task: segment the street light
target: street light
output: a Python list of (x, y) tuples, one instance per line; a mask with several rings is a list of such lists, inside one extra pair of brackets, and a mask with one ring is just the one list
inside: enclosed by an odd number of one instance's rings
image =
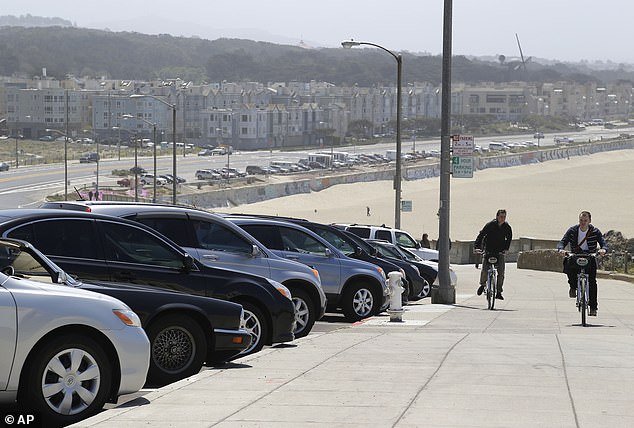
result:
[(56, 129), (50, 129), (48, 128), (44, 130), (47, 132), (55, 132), (59, 134), (64, 137), (64, 200), (67, 201), (68, 199), (68, 151), (67, 146), (68, 142), (68, 138), (67, 134), (63, 132)]
[(402, 90), (401, 86), (402, 76), (402, 56), (380, 45), (374, 43), (349, 40), (341, 43), (342, 47), (348, 49), (356, 46), (365, 45), (376, 47), (388, 53), (396, 60), (397, 66), (397, 95), (396, 140), (396, 167), (394, 184), (395, 192), (395, 228), (400, 229), (401, 211), (401, 130), (401, 96)]
[[(142, 118), (138, 118), (145, 122), (153, 127), (153, 172), (154, 176), (153, 183), (153, 203), (156, 203), (157, 185), (157, 159), (156, 136), (156, 123), (154, 123)], [(176, 179), (174, 176), (174, 180)]]
[(177, 156), (176, 145), (176, 104), (171, 104), (153, 95), (137, 94), (132, 94), (129, 98), (134, 98), (149, 97), (165, 105), (169, 106), (172, 110), (172, 114), (173, 142), (172, 141), (173, 148), (173, 169), (172, 173), (173, 179), (173, 185), (172, 204), (175, 205), (176, 203), (177, 189), (177, 171), (176, 160)]

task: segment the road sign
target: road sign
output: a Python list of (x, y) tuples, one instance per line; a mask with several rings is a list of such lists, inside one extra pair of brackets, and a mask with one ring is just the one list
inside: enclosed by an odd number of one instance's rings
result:
[(452, 156), (473, 156), (474, 146), (475, 148), (473, 136), (453, 135), (452, 138)]
[(404, 212), (412, 212), (412, 201), (410, 200), (401, 200), (401, 211)]
[(473, 170), (474, 164), (472, 156), (452, 156), (452, 174), (454, 178), (473, 178)]

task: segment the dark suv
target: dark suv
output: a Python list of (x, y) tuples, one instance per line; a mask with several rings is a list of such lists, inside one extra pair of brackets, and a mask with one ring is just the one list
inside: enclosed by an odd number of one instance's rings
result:
[(311, 330), (315, 322), (323, 316), (326, 308), (326, 299), (317, 270), (300, 263), (279, 257), (238, 226), (218, 215), (197, 209), (179, 206), (110, 201), (83, 201), (67, 202), (46, 202), (41, 208), (57, 208), (87, 211), (129, 219), (145, 224), (174, 241), (192, 256), (209, 266), (243, 271), (273, 279), (285, 285), (291, 292), (296, 309), (296, 338), (306, 336)]
[(245, 311), (245, 328), (251, 333), (252, 342), (242, 355), (259, 351), (263, 345), (294, 340), (295, 311), (289, 290), (279, 282), (256, 275), (230, 270), (206, 266), (193, 258), (174, 243), (154, 230), (140, 223), (114, 217), (70, 210), (37, 209), (0, 210), (0, 234), (4, 237), (20, 239), (30, 242), (68, 273), (76, 275), (84, 280), (99, 280), (140, 284), (222, 299), (241, 304)]

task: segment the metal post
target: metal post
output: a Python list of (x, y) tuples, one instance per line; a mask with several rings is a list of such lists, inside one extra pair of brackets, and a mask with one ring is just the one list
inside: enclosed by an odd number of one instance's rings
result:
[(66, 103), (66, 132), (64, 142), (64, 200), (67, 201), (68, 199), (68, 148), (69, 118), (69, 97), (68, 90), (66, 90), (66, 95), (65, 99)]
[(135, 136), (133, 140), (134, 142), (134, 177), (135, 175), (134, 182), (134, 187), (135, 185), (134, 192), (135, 202), (138, 202), (138, 159), (137, 155), (138, 145), (138, 140), (136, 136)]
[(18, 146), (19, 132), (16, 132), (15, 141), (15, 160), (16, 158), (15, 164), (15, 168), (17, 169), (19, 165), (19, 153)]
[(438, 245), (439, 255), (439, 289), (432, 289), (432, 303), (449, 304), (455, 304), (455, 289), (451, 282), (449, 272), (449, 249), (450, 239), (449, 235), (450, 205), (450, 152), (451, 88), (452, 32), (452, 0), (444, 0), (443, 47), (442, 70), (441, 145), (440, 180), (439, 235)]
[(95, 142), (96, 144), (97, 159), (96, 162), (96, 200), (99, 193), (99, 166), (100, 162), (99, 145), (98, 136), (95, 134), (94, 136), (96, 140)]
[(157, 193), (157, 154), (156, 129), (156, 125), (154, 122), (153, 127), (153, 162), (154, 160), (153, 167), (154, 180), (153, 189), (153, 203), (156, 203), (157, 199), (156, 197)]
[(396, 56), (397, 66), (397, 106), (396, 129), (396, 160), (395, 183), (395, 228), (400, 230), (401, 222), (401, 189), (402, 185), (401, 168), (402, 163), (401, 148), (401, 108), (402, 64), (402, 58), (400, 54)]
[(177, 192), (177, 171), (176, 160), (177, 156), (176, 145), (176, 104), (172, 104), (173, 116), (173, 169), (172, 173), (173, 177), (173, 187), (172, 204), (176, 206)]

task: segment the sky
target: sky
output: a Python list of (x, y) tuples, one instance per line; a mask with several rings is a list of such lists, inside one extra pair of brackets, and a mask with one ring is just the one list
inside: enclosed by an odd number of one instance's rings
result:
[[(291, 0), (242, 0), (238, 1), (194, 0), (166, 1), (113, 0), (88, 4), (74, 0), (0, 0), (0, 15), (58, 17), (68, 20), (80, 27), (155, 34), (166, 33), (174, 36), (197, 37), (214, 40), (221, 37), (240, 38), (295, 45), (302, 41), (310, 47), (340, 47), (340, 41), (351, 39), (378, 44), (390, 50), (429, 53), (435, 55), (442, 54), (444, 0), (321, 0), (314, 2)], [(520, 55), (516, 37), (517, 32), (524, 56), (554, 60), (576, 62), (583, 60), (634, 64), (634, 50), (631, 43), (634, 18), (634, 3), (622, 0), (604, 0), (600, 2), (587, 0), (452, 0), (452, 50), (454, 55), (483, 56), (497, 57), (502, 54), (512, 60)]]

